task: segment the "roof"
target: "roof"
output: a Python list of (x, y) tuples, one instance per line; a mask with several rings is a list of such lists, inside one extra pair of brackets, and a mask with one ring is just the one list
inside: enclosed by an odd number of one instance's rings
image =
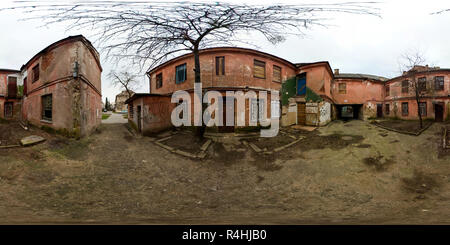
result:
[(331, 75), (331, 77), (334, 77), (334, 73), (333, 73), (330, 65), (328, 61), (317, 61), (319, 62), (302, 63), (296, 63), (295, 65), (297, 68), (304, 69), (314, 66), (326, 66), (326, 67), (328, 71)]
[(334, 74), (335, 78), (340, 79), (338, 78), (345, 79), (343, 78), (350, 79), (368, 79), (372, 80), (383, 81), (383, 82), (389, 80), (389, 79), (384, 77), (373, 75), (366, 74), (352, 73), (342, 73), (338, 74)]
[[(440, 68), (438, 69), (432, 69), (425, 71), (420, 71), (413, 73), (416, 75), (422, 75), (432, 73), (446, 72), (450, 72), (450, 68)], [(410, 74), (405, 74), (400, 76), (399, 76), (389, 79), (388, 78), (385, 82), (387, 83), (390, 82), (394, 80), (410, 77), (412, 75)]]
[(128, 103), (138, 98), (143, 97), (166, 97), (171, 95), (165, 94), (159, 94), (143, 93), (135, 93), (132, 97), (128, 98), (125, 102), (125, 104), (130, 104)]
[(52, 50), (57, 47), (66, 43), (67, 42), (71, 42), (80, 41), (84, 43), (86, 45), (93, 55), (101, 71), (102, 71), (102, 69), (99, 58), (99, 55), (97, 51), (93, 46), (91, 42), (82, 35), (76, 35), (74, 36), (70, 36), (66, 38), (60, 40), (51, 44), (33, 56), (26, 64), (22, 65), (21, 70), (22, 70), (26, 67), (36, 59), (42, 55)]
[(13, 73), (19, 73), (20, 71), (19, 70), (11, 69), (0, 68), (0, 72)]
[[(238, 47), (215, 47), (211, 48), (207, 48), (199, 50), (200, 54), (205, 53), (221, 51), (238, 52), (244, 52), (251, 53), (268, 57), (282, 62), (291, 66), (294, 68), (297, 66), (295, 64), (287, 60), (268, 53), (267, 53), (253, 49)], [(171, 59), (151, 69), (146, 72), (148, 74), (163, 67), (182, 59), (192, 56), (194, 56), (192, 52), (185, 54)]]

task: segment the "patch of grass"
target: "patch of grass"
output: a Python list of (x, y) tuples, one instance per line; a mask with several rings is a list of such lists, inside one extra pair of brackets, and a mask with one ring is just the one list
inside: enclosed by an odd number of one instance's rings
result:
[(104, 120), (108, 119), (111, 115), (112, 114), (102, 114), (102, 120)]
[(85, 139), (77, 140), (73, 140), (67, 141), (65, 145), (59, 148), (51, 150), (62, 155), (70, 159), (77, 160), (84, 160), (87, 158), (87, 154), (89, 151), (89, 145), (92, 141), (87, 138), (83, 138)]

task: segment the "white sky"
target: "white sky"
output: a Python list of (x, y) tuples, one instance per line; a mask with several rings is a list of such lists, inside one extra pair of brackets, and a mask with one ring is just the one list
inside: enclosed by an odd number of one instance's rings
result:
[[(333, 69), (339, 68), (341, 73), (364, 73), (389, 77), (399, 75), (398, 61), (401, 54), (410, 49), (420, 50), (425, 56), (428, 64), (443, 67), (450, 68), (450, 33), (448, 27), (450, 23), (450, 12), (437, 15), (429, 15), (433, 12), (450, 8), (450, 3), (446, 1), (432, 0), (425, 1), (421, 0), (386, 0), (378, 5), (382, 18), (371, 16), (342, 14), (330, 16), (334, 18), (329, 27), (318, 27), (305, 31), (306, 37), (302, 38), (291, 36), (284, 42), (274, 46), (262, 38), (257, 36), (254, 40), (261, 50), (283, 58), (295, 63), (300, 62), (329, 61)], [(65, 32), (65, 25), (59, 24), (43, 28), (35, 21), (18, 21), (25, 16), (19, 11), (0, 11), (0, 24), (2, 31), (0, 38), (0, 68), (18, 69), (38, 52), (50, 44), (70, 35), (82, 34), (89, 39), (92, 35), (88, 32), (78, 31)], [(114, 101), (116, 94), (120, 92), (119, 88), (112, 87), (107, 75), (114, 65), (105, 61), (101, 54), (103, 67), (102, 84), (103, 101), (107, 95), (110, 101)], [(141, 75), (141, 88), (136, 92), (148, 92), (148, 79)], [(270, 4), (274, 1), (260, 0), (256, 1), (232, 0), (232, 1), (262, 4)], [(1, 0), (0, 8), (10, 6), (11, 0)], [(321, 1), (321, 3), (336, 2), (340, 1)], [(303, 3), (317, 3), (311, 0)]]

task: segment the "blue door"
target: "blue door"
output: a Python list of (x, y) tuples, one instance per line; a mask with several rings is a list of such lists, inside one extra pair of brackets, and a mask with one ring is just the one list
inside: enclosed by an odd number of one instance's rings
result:
[(300, 77), (302, 78), (297, 78), (297, 95), (305, 95), (306, 93), (306, 77)]

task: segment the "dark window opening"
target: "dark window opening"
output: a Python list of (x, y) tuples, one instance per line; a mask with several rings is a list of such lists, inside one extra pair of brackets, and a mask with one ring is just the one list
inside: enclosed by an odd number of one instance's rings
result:
[(390, 85), (386, 85), (385, 92), (386, 92), (386, 96), (389, 96), (390, 94)]
[(187, 73), (186, 64), (181, 64), (183, 65), (176, 66), (176, 76), (175, 81), (176, 79), (176, 84), (179, 84), (185, 81), (187, 76)]
[(419, 107), (420, 115), (422, 116), (426, 116), (427, 114), (427, 103), (425, 102), (419, 102)]
[(409, 114), (408, 109), (408, 102), (403, 102), (402, 105), (402, 114), (403, 116), (407, 116)]
[(418, 80), (418, 91), (421, 92), (426, 91), (426, 78), (424, 77), (420, 78)]
[(388, 115), (390, 114), (390, 106), (391, 105), (387, 104), (385, 106), (385, 114)]
[(438, 91), (444, 90), (444, 77), (442, 76), (438, 76), (436, 77), (435, 78), (435, 90)]
[(402, 93), (408, 93), (409, 91), (409, 81), (407, 80), (403, 81), (402, 82)]
[(16, 98), (17, 96), (17, 77), (14, 77), (10, 76), (9, 78), (8, 76), (7, 90), (7, 94), (8, 98)]
[(52, 121), (52, 94), (48, 94), (50, 95), (45, 95), (41, 97), (42, 99), (42, 119), (45, 120)]
[(163, 82), (162, 73), (160, 73), (156, 75), (156, 87), (157, 89), (162, 87), (163, 86)]
[(40, 71), (39, 64), (38, 64), (32, 68), (33, 75), (33, 79), (32, 82), (37, 82), (35, 81), (39, 80), (39, 74), (40, 76), (39, 71)]
[(223, 56), (219, 56), (215, 58), (216, 66), (216, 75), (225, 75), (225, 57)]

